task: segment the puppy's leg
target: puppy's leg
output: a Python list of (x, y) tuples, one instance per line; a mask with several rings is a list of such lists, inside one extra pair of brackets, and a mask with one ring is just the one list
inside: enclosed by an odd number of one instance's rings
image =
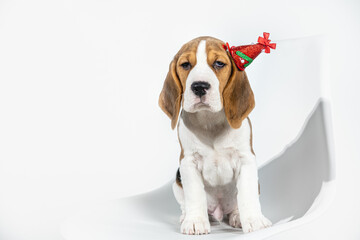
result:
[(182, 224), (181, 225), (181, 233), (188, 234), (205, 234), (210, 233), (210, 225), (207, 210), (207, 203), (206, 194), (202, 177), (196, 165), (195, 160), (192, 156), (186, 156), (181, 160), (180, 170), (183, 189), (184, 190), (185, 208), (186, 215)]
[(175, 198), (179, 204), (182, 212), (182, 214), (179, 219), (179, 222), (182, 223), (184, 219), (186, 214), (185, 213), (185, 207), (184, 192), (181, 186), (178, 185), (178, 183), (174, 182), (172, 186), (173, 191)]
[(263, 216), (259, 200), (258, 189), (258, 173), (254, 155), (251, 154), (247, 155), (242, 163), (240, 171), (240, 175), (237, 181), (238, 196), (237, 197), (238, 204), (238, 208), (240, 215), (240, 220), (242, 228), (245, 233), (254, 231), (271, 226), (271, 222), (267, 218)]

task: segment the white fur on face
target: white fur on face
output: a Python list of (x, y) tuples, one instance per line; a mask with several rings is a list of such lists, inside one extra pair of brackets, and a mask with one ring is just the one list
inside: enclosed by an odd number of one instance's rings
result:
[[(199, 44), (197, 49), (196, 58), (196, 64), (190, 72), (186, 81), (186, 88), (184, 92), (184, 96), (183, 109), (188, 112), (196, 112), (202, 110), (207, 110), (213, 112), (219, 112), (222, 108), (219, 89), (219, 81), (216, 75), (213, 71), (208, 64), (207, 59), (206, 44), (206, 40), (202, 40)], [(191, 84), (198, 81), (203, 81), (209, 83), (211, 86), (205, 95), (201, 97), (201, 98), (195, 95), (191, 88)]]

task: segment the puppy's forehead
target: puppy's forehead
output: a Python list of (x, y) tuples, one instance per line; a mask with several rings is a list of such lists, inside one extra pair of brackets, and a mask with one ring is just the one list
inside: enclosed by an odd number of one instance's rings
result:
[(206, 43), (206, 52), (208, 52), (212, 50), (215, 51), (224, 51), (223, 47), (222, 47), (224, 44), (224, 42), (218, 39), (212, 37), (204, 36), (206, 37), (202, 37), (196, 38), (183, 45), (182, 47), (177, 54), (176, 57), (177, 58), (184, 54), (196, 54), (200, 42), (205, 41)]

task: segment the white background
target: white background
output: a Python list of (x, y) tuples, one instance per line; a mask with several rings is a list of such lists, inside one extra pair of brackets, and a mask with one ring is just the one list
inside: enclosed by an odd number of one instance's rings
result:
[[(176, 170), (179, 148), (175, 132), (170, 130), (170, 122), (157, 106), (157, 101), (170, 61), (182, 44), (197, 36), (210, 35), (236, 45), (252, 43), (264, 31), (271, 32), (270, 39), (276, 40), (293, 39), (322, 34), (328, 39), (326, 46), (328, 59), (326, 88), (332, 90), (326, 93), (332, 104), (337, 166), (337, 194), (329, 210), (321, 217), (312, 223), (274, 237), (272, 239), (360, 239), (359, 203), (360, 161), (359, 147), (360, 125), (359, 64), (358, 55), (360, 48), (360, 3), (356, 1), (235, 1), (79, 1), (19, 1), (1, 0), (0, 5), (0, 239), (15, 240), (17, 235), (35, 236), (40, 232), (50, 231), (49, 218), (61, 220), (68, 213), (58, 211), (83, 202), (88, 203), (127, 196), (156, 188), (173, 178)], [(260, 82), (253, 87), (261, 88)]]

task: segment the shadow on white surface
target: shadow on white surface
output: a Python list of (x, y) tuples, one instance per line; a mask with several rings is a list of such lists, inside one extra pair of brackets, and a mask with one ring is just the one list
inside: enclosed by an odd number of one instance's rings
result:
[(211, 239), (237, 238), (256, 239), (268, 237), (282, 231), (306, 223), (322, 213), (331, 202), (334, 191), (335, 170), (332, 149), (332, 136), (329, 122), (330, 118), (328, 102), (320, 100), (306, 122), (298, 138), (278, 156), (259, 169), (259, 177), (261, 188), (261, 202), (264, 215), (274, 223), (274, 227), (244, 235), (240, 229), (235, 229), (224, 223), (212, 223), (212, 234), (204, 236), (187, 236), (179, 233), (180, 225), (178, 221), (180, 214), (179, 206), (173, 196), (171, 188), (171, 182), (156, 190), (141, 195), (104, 203), (83, 210), (63, 223), (61, 229), (62, 237), (67, 240), (92, 239), (104, 240), (121, 239)]

